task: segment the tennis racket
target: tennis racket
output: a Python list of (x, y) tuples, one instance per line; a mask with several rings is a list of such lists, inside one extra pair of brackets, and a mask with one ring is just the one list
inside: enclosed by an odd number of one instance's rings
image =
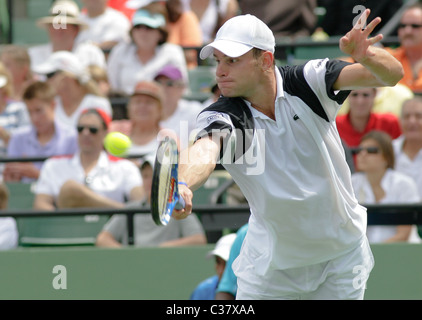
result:
[(179, 195), (178, 188), (178, 170), (179, 154), (177, 145), (174, 139), (167, 137), (161, 141), (158, 147), (154, 167), (151, 194), (151, 209), (154, 222), (158, 225), (167, 225), (169, 222), (174, 209), (180, 210), (185, 207), (184, 199)]

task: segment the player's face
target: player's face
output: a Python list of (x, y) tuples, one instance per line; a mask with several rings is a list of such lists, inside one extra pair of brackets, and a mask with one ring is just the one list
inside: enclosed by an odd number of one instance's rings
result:
[(417, 101), (409, 101), (403, 105), (402, 110), (400, 121), (403, 134), (407, 140), (420, 141), (422, 140), (422, 103)]
[(252, 50), (241, 56), (236, 58), (232, 58), (215, 49), (214, 52), (214, 56), (217, 63), (216, 76), (218, 86), (222, 94), (226, 97), (249, 97), (256, 89), (256, 84), (259, 78), (259, 70), (257, 62), (253, 55)]
[(356, 157), (356, 163), (358, 170), (362, 171), (366, 173), (371, 173), (386, 170), (387, 166), (387, 162), (383, 155), (382, 150), (378, 143), (372, 139), (363, 140), (359, 146), (361, 148), (359, 152)]
[(407, 11), (403, 14), (398, 30), (398, 36), (400, 40), (402, 46), (410, 48), (415, 47), (420, 47), (422, 44), (422, 10), (418, 9), (419, 8), (415, 8)]

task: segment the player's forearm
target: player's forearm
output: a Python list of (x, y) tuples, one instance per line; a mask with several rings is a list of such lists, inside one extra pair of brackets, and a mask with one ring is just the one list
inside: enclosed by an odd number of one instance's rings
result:
[(394, 57), (384, 49), (376, 47), (371, 47), (371, 51), (375, 54), (372, 56), (366, 56), (358, 62), (364, 66), (375, 78), (376, 82), (376, 85), (387, 86), (393, 86), (397, 84), (401, 79), (404, 75), (404, 71), (401, 63)]
[(215, 168), (218, 154), (219, 154), (219, 148), (216, 143), (209, 139), (205, 138), (198, 141), (191, 147), (182, 151), (180, 158), (179, 171), (179, 181), (185, 182), (192, 191), (197, 189), (204, 184)]

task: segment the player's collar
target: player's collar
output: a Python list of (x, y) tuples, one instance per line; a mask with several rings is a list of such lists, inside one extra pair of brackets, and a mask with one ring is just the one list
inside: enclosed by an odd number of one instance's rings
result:
[(278, 68), (279, 67), (275, 67), (276, 83), (277, 86), (276, 101), (280, 98), (284, 98), (285, 96), (284, 97), (283, 81), (284, 81)]

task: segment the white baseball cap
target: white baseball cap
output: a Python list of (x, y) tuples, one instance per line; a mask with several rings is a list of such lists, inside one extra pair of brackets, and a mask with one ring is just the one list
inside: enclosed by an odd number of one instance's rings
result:
[(216, 49), (228, 56), (233, 58), (238, 57), (246, 53), (254, 47), (274, 53), (275, 49), (275, 40), (272, 30), (262, 21), (253, 15), (248, 14), (244, 15), (239, 15), (232, 18), (225, 22), (222, 27), (218, 31), (215, 40), (201, 49), (200, 56), (201, 59), (206, 59), (212, 54), (214, 49)]
[(50, 55), (46, 61), (34, 67), (33, 69), (34, 73), (45, 74), (45, 75), (59, 71), (64, 71), (69, 73), (73, 75), (82, 83), (86, 83), (90, 77), (88, 72), (84, 65), (76, 55), (69, 51), (56, 51)]
[(221, 257), (224, 261), (227, 261), (229, 257), (231, 247), (236, 237), (236, 233), (231, 233), (222, 237), (218, 240), (214, 249), (207, 254), (208, 259), (209, 258), (213, 256), (217, 256)]

